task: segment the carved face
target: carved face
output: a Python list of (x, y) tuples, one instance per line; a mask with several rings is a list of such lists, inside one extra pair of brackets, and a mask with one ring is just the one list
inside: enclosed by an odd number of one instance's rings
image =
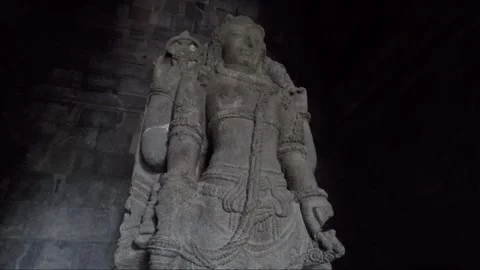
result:
[(262, 33), (256, 28), (249, 25), (238, 25), (234, 24), (229, 27), (229, 29), (223, 38), (222, 51), (224, 63), (228, 65), (237, 65), (245, 67), (253, 71), (256, 71), (259, 64), (263, 58), (265, 44), (262, 38)]

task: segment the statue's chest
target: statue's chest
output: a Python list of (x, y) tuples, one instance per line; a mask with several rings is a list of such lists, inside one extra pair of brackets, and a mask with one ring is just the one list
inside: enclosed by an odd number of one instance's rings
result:
[(253, 118), (255, 115), (267, 121), (277, 121), (278, 111), (280, 100), (278, 93), (274, 91), (269, 85), (249, 84), (231, 80), (217, 82), (217, 83), (207, 96), (207, 112), (210, 118), (220, 114), (238, 113), (248, 118)]

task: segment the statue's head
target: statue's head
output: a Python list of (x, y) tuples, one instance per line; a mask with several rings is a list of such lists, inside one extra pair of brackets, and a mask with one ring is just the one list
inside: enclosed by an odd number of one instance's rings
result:
[(227, 15), (224, 23), (217, 29), (216, 36), (216, 40), (221, 48), (223, 62), (225, 65), (240, 66), (248, 69), (254, 72), (256, 71), (265, 58), (266, 48), (264, 41), (264, 31), (262, 27), (256, 24), (249, 18), (245, 16), (235, 16)]

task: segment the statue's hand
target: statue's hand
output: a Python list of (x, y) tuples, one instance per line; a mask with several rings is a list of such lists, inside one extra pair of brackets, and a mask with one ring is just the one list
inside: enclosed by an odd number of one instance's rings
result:
[[(329, 218), (333, 216), (334, 213), (331, 205), (325, 197), (321, 196), (309, 196), (311, 197), (302, 198), (300, 201), (301, 210), (303, 217), (305, 223), (309, 231), (314, 238), (322, 231), (322, 227)], [(325, 246), (324, 248), (328, 249), (331, 247)], [(321, 244), (325, 245), (324, 243)]]

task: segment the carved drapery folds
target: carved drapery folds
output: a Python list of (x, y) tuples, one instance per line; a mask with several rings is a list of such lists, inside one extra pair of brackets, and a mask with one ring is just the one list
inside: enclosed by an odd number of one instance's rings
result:
[(316, 154), (310, 129), (306, 90), (295, 86), (284, 66), (265, 56), (264, 30), (245, 16), (227, 16), (225, 23), (216, 30), (211, 43), (206, 49), (186, 31), (168, 41), (165, 55), (157, 59), (142, 128), (142, 136), (137, 150), (131, 190), (126, 206), (126, 212), (115, 257), (115, 267), (134, 269), (149, 268), (190, 268), (306, 268), (329, 269), (331, 261), (342, 256), (345, 251), (333, 230), (324, 231), (320, 228), (333, 213), (326, 192), (317, 186), (313, 172), (315, 168)]

